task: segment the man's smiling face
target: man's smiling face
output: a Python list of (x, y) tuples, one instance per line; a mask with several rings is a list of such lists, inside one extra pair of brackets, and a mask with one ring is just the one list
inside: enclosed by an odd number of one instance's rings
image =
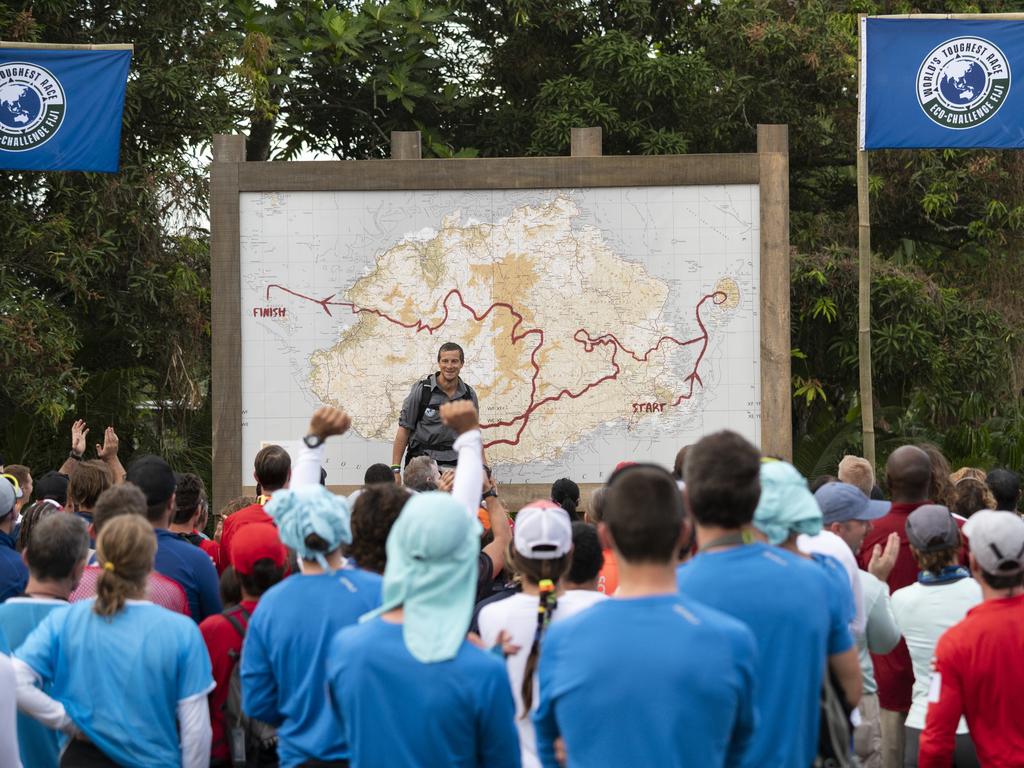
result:
[(461, 370), (463, 366), (463, 361), (459, 352), (454, 350), (452, 351), (445, 351), (440, 354), (438, 362), (442, 380), (445, 384), (451, 384), (457, 381)]

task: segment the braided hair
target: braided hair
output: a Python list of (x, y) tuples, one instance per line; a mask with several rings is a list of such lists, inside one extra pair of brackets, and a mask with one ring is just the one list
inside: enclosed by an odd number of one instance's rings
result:
[(533, 701), (534, 677), (536, 673), (543, 638), (557, 608), (557, 592), (558, 582), (568, 570), (571, 563), (571, 553), (557, 559), (538, 559), (526, 558), (510, 544), (507, 557), (513, 568), (524, 580), (537, 584), (539, 591), (537, 618), (537, 625), (525, 668), (521, 691), (521, 696), (524, 708), (521, 718), (526, 719), (529, 715)]

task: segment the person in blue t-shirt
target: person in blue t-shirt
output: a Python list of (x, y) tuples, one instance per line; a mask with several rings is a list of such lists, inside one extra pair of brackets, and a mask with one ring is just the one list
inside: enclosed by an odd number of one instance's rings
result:
[[(97, 552), (103, 571), (97, 584), (97, 597), (51, 612), (15, 652), (16, 691), (18, 707), (47, 726), (72, 737), (62, 757), (62, 765), (118, 765), (127, 768), (148, 768), (156, 765), (195, 768), (208, 765), (211, 734), (207, 696), (214, 686), (208, 654), (197, 626), (189, 619), (143, 599), (158, 543), (150, 525), (137, 515), (123, 515), (108, 522), (98, 537)], [(38, 686), (50, 686), (48, 694)]]
[[(350, 743), (352, 768), (442, 766), (465, 768), (520, 768), (520, 756), (513, 699), (503, 661), (467, 641), (467, 632), (475, 600), (480, 531), (475, 504), (470, 505), (456, 495), (430, 492), (414, 496), (405, 506), (388, 535), (383, 604), (361, 623), (340, 632), (332, 642), (327, 680), (335, 715)], [(459, 453), (458, 473), (474, 476), (478, 497), (482, 472), (477, 412), (470, 401), (461, 401), (441, 406), (441, 421), (459, 435), (454, 446)]]
[[(86, 523), (77, 516), (55, 510), (32, 527), (24, 553), (31, 574), (24, 595), (12, 597), (0, 606), (0, 635), (4, 636), (9, 649), (19, 647), (37, 626), (54, 610), (62, 610), (68, 606), (68, 598), (82, 576), (90, 545)], [(18, 739), (22, 765), (34, 768), (57, 768), (63, 739), (60, 733), (47, 728), (25, 713), (19, 713), (17, 721)]]
[(222, 609), (217, 571), (212, 560), (203, 550), (180, 538), (168, 528), (176, 508), (175, 497), (176, 479), (169, 465), (158, 456), (144, 456), (130, 463), (125, 478), (140, 488), (146, 497), (147, 517), (156, 533), (158, 546), (155, 563), (155, 571), (179, 584), (187, 596), (191, 617), (197, 624), (209, 616), (219, 614)]
[[(759, 654), (757, 701), (760, 721), (746, 765), (805, 768), (815, 760), (819, 734), (819, 703), (826, 664), (836, 673), (851, 705), (860, 698), (860, 675), (857, 654), (847, 626), (848, 615), (835, 598), (829, 577), (818, 564), (794, 552), (759, 541), (752, 523), (762, 494), (761, 457), (756, 449), (736, 433), (726, 431), (707, 436), (690, 448), (685, 461), (685, 495), (697, 525), (698, 555), (678, 569), (678, 584), (682, 595), (693, 597), (742, 621), (754, 632)], [(776, 503), (782, 497), (778, 488), (765, 488), (765, 503)], [(809, 503), (816, 505), (808, 490)]]
[(282, 543), (298, 555), (300, 572), (265, 592), (252, 614), (243, 647), (240, 671), (243, 707), (247, 715), (278, 727), (278, 755), (282, 766), (319, 765), (347, 765), (349, 746), (343, 731), (336, 727), (324, 684), (329, 642), (339, 630), (357, 622), (360, 616), (381, 604), (381, 576), (345, 566), (341, 548), (351, 541), (347, 501), (317, 484), (277, 491), (264, 509), (276, 522)]
[(686, 548), (693, 529), (685, 519), (682, 497), (674, 479), (665, 469), (651, 465), (628, 465), (612, 475), (605, 489), (599, 534), (603, 545), (615, 551), (620, 585), (614, 597), (551, 627), (542, 647), (540, 666), (540, 706), (534, 717), (538, 753), (545, 768), (557, 768), (555, 740), (562, 737), (570, 765), (707, 766), (736, 766), (745, 764), (757, 723), (755, 693), (759, 685), (754, 636), (742, 623), (677, 592), (675, 573), (679, 552)]

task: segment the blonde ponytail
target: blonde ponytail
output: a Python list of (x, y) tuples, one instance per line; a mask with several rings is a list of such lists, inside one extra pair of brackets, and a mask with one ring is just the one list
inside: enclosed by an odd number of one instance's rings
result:
[(152, 527), (142, 515), (129, 514), (118, 516), (108, 521), (103, 527), (97, 541), (97, 559), (102, 568), (97, 584), (94, 610), (99, 616), (112, 617), (122, 609), (128, 599), (145, 597), (148, 574), (152, 571), (157, 544)]

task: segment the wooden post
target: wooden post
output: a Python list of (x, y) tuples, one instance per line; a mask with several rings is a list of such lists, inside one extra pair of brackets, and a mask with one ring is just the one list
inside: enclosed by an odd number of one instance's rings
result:
[(858, 137), (856, 162), (858, 217), (858, 347), (859, 369), (859, 397), (862, 421), (862, 449), (864, 457), (874, 468), (876, 459), (873, 408), (873, 396), (871, 346), (871, 238), (869, 196), (869, 166), (867, 153), (864, 148), (865, 134), (865, 113), (866, 63), (864, 50), (867, 14), (858, 14)]
[(598, 157), (603, 155), (602, 143), (603, 139), (602, 127), (571, 128), (571, 157)]
[(391, 155), (392, 159), (399, 160), (422, 159), (421, 135), (421, 131), (391, 131)]
[(210, 252), (212, 280), (212, 358), (213, 510), (219, 510), (229, 501), (239, 495), (242, 487), (241, 468), (242, 457), (241, 326), (241, 301), (238, 166), (245, 161), (245, 137), (240, 135), (215, 135), (213, 142), (213, 162), (211, 168), (210, 218), (211, 228)]
[(872, 359), (871, 342), (871, 285), (872, 275), (871, 252), (871, 233), (869, 199), (869, 171), (867, 151), (858, 150), (857, 157), (858, 241), (858, 277), (859, 281), (858, 302), (858, 333), (859, 379), (864, 458), (874, 466), (876, 459), (873, 408)]
[(761, 449), (764, 454), (792, 460), (792, 407), (790, 313), (789, 193), (788, 125), (760, 125), (756, 126), (760, 184), (760, 247), (761, 409)]

